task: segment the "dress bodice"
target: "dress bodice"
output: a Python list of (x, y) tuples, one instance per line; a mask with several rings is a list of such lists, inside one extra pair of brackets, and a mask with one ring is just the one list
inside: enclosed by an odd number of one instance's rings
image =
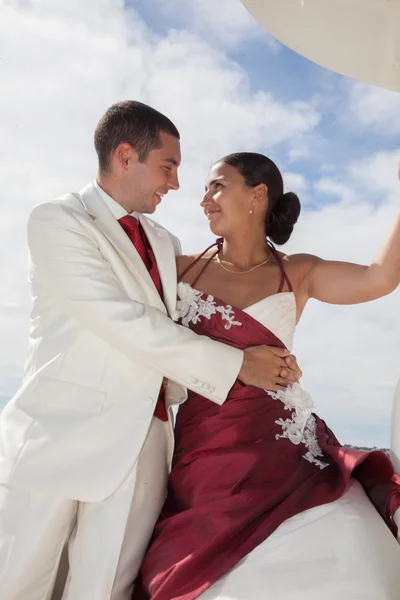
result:
[(273, 332), (276, 337), (280, 339), (289, 350), (292, 350), (294, 333), (296, 324), (296, 304), (294, 292), (281, 292), (269, 296), (242, 311), (248, 314), (268, 329)]
[[(279, 292), (263, 299), (243, 310), (224, 303), (219, 299), (194, 288), (186, 282), (179, 282), (178, 287), (178, 302), (173, 318), (200, 335), (206, 335), (212, 339), (242, 349), (251, 346), (265, 345), (291, 349), (296, 319), (296, 304), (293, 292)], [(272, 403), (274, 414), (267, 417), (272, 422), (274, 431), (272, 435), (273, 439), (288, 438), (295, 444), (305, 445), (307, 451), (304, 458), (322, 469), (327, 465), (319, 459), (323, 456), (315, 438), (315, 421), (312, 415), (314, 405), (311, 396), (297, 382), (289, 388), (277, 392), (252, 390), (259, 399), (261, 413), (266, 409), (265, 395), (268, 395), (275, 400), (281, 401)], [(237, 381), (232, 388), (226, 401), (225, 406), (233, 402), (238, 406), (238, 399), (248, 398), (249, 392), (241, 382)], [(182, 420), (186, 412), (191, 412), (191, 406), (197, 395), (189, 393), (191, 402), (181, 408), (179, 415)], [(207, 412), (216, 410), (216, 405), (199, 397), (196, 401), (204, 404), (203, 408)], [(255, 410), (255, 402), (253, 397), (251, 409)], [(288, 418), (288, 411), (292, 411), (292, 418)]]
[(226, 322), (226, 330), (237, 324), (242, 325), (240, 318), (240, 313), (246, 313), (272, 332), (288, 349), (292, 350), (294, 333), (296, 324), (296, 304), (294, 292), (282, 292), (271, 295), (241, 311), (229, 305), (225, 305), (213, 296), (205, 294), (193, 288), (187, 282), (179, 282), (178, 287), (178, 304), (174, 319), (181, 319), (182, 323), (187, 326), (195, 325), (204, 317), (209, 320), (213, 314), (219, 313)]

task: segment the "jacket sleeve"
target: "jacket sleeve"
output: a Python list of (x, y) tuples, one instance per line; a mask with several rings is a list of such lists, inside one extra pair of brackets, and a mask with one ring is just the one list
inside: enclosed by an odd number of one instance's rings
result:
[(135, 301), (129, 297), (108, 263), (101, 254), (95, 240), (74, 213), (60, 203), (49, 202), (38, 205), (32, 212), (28, 221), (28, 242), (33, 273), (43, 290), (53, 298), (55, 302), (84, 328), (90, 331), (135, 362), (155, 369), (165, 376), (219, 404), (223, 403), (240, 370), (244, 352), (196, 334), (187, 328), (177, 324), (157, 309)]

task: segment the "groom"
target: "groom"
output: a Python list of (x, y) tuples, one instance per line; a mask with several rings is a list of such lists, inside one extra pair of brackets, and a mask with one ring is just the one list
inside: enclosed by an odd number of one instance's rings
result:
[(33, 299), (28, 357), (23, 385), (0, 416), (0, 587), (2, 600), (47, 600), (51, 595), (63, 546), (68, 541), (70, 570), (63, 600), (121, 600), (127, 597), (163, 502), (173, 442), (171, 406), (185, 401), (187, 388), (198, 391), (212, 402), (222, 404), (235, 380), (267, 389), (280, 372), (289, 382), (298, 378), (298, 365), (281, 350), (262, 347), (241, 351), (211, 340), (177, 324), (167, 316), (175, 309), (176, 293), (175, 255), (181, 251), (178, 239), (142, 214), (153, 213), (165, 194), (179, 187), (177, 171), (181, 160), (178, 130), (168, 118), (143, 103), (128, 101), (113, 105), (100, 120), (95, 133), (95, 145), (99, 161), (99, 178), (81, 191), (36, 206), (28, 220), (28, 240), (30, 252), (29, 276)]

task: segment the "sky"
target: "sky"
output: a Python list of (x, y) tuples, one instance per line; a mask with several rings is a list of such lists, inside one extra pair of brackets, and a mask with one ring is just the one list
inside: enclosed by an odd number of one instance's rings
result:
[[(286, 188), (297, 192), (303, 205), (301, 219), (284, 251), (313, 253), (324, 258), (355, 261), (366, 265), (372, 261), (390, 228), (400, 204), (400, 185), (397, 179), (397, 162), (400, 157), (400, 95), (356, 82), (322, 68), (287, 49), (257, 24), (238, 0), (131, 0), (125, 3), (120, 0), (3, 0), (0, 4), (0, 184), (0, 263), (2, 287), (0, 298), (0, 404), (6, 402), (20, 386), (27, 343), (30, 303), (27, 275), (26, 219), (33, 205), (69, 191), (77, 191), (96, 176), (96, 159), (93, 147), (93, 130), (104, 111), (114, 102), (134, 98), (165, 112), (181, 131), (183, 160), (180, 172), (181, 189), (165, 198), (155, 217), (180, 238), (185, 252), (197, 252), (214, 240), (199, 206), (208, 169), (224, 153), (244, 150), (262, 152), (272, 158), (283, 171)], [(343, 444), (389, 446), (390, 418), (394, 388), (399, 375), (400, 295), (399, 291), (372, 303), (344, 308), (310, 301), (297, 330), (294, 350), (304, 374), (303, 385), (313, 396), (318, 414), (326, 420)]]

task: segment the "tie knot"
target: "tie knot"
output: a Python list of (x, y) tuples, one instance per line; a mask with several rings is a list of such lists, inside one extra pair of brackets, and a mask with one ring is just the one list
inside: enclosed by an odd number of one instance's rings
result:
[(139, 222), (137, 218), (133, 216), (129, 215), (125, 215), (125, 216), (119, 219), (118, 221), (125, 231), (134, 231), (138, 230), (139, 224)]

